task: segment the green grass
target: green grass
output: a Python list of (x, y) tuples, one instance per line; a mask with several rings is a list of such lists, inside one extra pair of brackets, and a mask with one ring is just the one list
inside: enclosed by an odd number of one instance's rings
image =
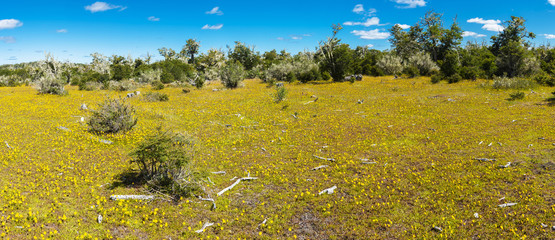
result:
[[(554, 111), (545, 101), (554, 89), (539, 87), (521, 101), (505, 101), (511, 90), (494, 90), (480, 87), (481, 82), (440, 83), (431, 85), (429, 78), (403, 79), (365, 77), (360, 83), (288, 84), (287, 99), (275, 104), (275, 90), (258, 81), (247, 80), (244, 87), (232, 90), (211, 91), (220, 84), (210, 84), (204, 89), (183, 94), (179, 88), (166, 88), (159, 91), (170, 96), (168, 102), (147, 102), (137, 98), (128, 99), (136, 108), (139, 121), (133, 130), (124, 134), (94, 136), (76, 116), (88, 116), (78, 108), (83, 103), (93, 107), (107, 95), (122, 96), (126, 93), (100, 91), (79, 91), (71, 87), (67, 96), (38, 95), (31, 87), (0, 88), (0, 233), (3, 238), (20, 239), (44, 238), (59, 239), (91, 238), (156, 239), (329, 239), (404, 239), (411, 238), (482, 239), (553, 238), (553, 232), (539, 224), (555, 225), (554, 145), (555, 141)], [(189, 198), (174, 202), (161, 199), (149, 202), (108, 200), (111, 194), (146, 194), (144, 185), (117, 185), (118, 177), (134, 168), (127, 154), (159, 125), (194, 136), (199, 144), (193, 164), (209, 173), (204, 185), (205, 196), (214, 198), (218, 208), (212, 211), (210, 202)], [(242, 182), (219, 197), (215, 194), (233, 183), (235, 178), (250, 175), (259, 179)], [(216, 223), (202, 233), (194, 233), (206, 222)], [(319, 191), (336, 186), (334, 194), (318, 195)], [(497, 205), (516, 201), (516, 206), (502, 208)], [(481, 162), (474, 158), (495, 158), (496, 162)], [(111, 146), (99, 142), (98, 138), (114, 141)], [(337, 160), (333, 162), (317, 159), (314, 155)], [(310, 169), (321, 165), (330, 166), (316, 171)], [(432, 231), (433, 226), (442, 227), (442, 232)], [(103, 215), (103, 223), (97, 223), (98, 214)], [(226, 171), (225, 175), (210, 174), (216, 171)], [(362, 164), (362, 158), (377, 164)], [(498, 168), (508, 162), (513, 164), (508, 168)], [(58, 130), (59, 126), (68, 127), (71, 131)], [(4, 140), (10, 144), (11, 150), (4, 146)]]

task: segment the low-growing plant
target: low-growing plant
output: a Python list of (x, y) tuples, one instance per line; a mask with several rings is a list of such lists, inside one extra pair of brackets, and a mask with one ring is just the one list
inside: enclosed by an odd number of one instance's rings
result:
[(105, 87), (107, 87), (107, 90), (120, 91), (132, 91), (138, 88), (138, 84), (133, 81), (129, 80), (124, 80), (122, 81), (108, 81), (106, 85), (105, 83)]
[(160, 81), (153, 81), (151, 84), (152, 89), (155, 90), (160, 90), (164, 89), (165, 85)]
[(281, 86), (276, 88), (275, 101), (276, 103), (284, 100), (287, 94), (287, 92), (286, 88)]
[(524, 99), (525, 95), (525, 93), (523, 92), (517, 92), (509, 94), (509, 98), (506, 100), (511, 101), (520, 100)]
[(37, 90), (38, 90), (39, 94), (46, 94), (63, 95), (67, 94), (67, 91), (63, 88), (65, 88), (65, 83), (60, 79), (56, 78), (53, 76), (48, 75), (42, 77), (38, 79), (36, 86)]
[(432, 84), (436, 84), (440, 82), (442, 80), (442, 76), (439, 74), (434, 74), (436, 75), (432, 75), (431, 78), (431, 82)]
[(236, 88), (238, 87), (240, 82), (245, 78), (245, 72), (242, 65), (239, 63), (234, 62), (230, 62), (220, 70), (220, 78), (223, 85), (227, 88)]
[(176, 199), (189, 196), (196, 191), (200, 191), (200, 186), (198, 183), (198, 173), (192, 170), (192, 159), (194, 155), (194, 143), (193, 139), (184, 135), (174, 133), (159, 127), (156, 132), (146, 137), (130, 154), (132, 158), (131, 162), (136, 164), (142, 176), (147, 182), (148, 186), (158, 191), (168, 194)]
[(136, 125), (137, 121), (134, 108), (130, 105), (123, 99), (113, 99), (107, 98), (104, 102), (99, 104), (98, 109), (94, 110), (91, 110), (92, 114), (89, 119), (88, 123), (89, 127), (92, 132), (101, 133), (112, 133), (125, 132), (130, 130)]
[(533, 88), (536, 86), (534, 82), (530, 80), (521, 78), (511, 78), (504, 76), (502, 77), (498, 77), (494, 78), (493, 84), (490, 86), (494, 89), (526, 89)]
[(143, 96), (144, 100), (149, 102), (153, 102), (168, 101), (169, 99), (169, 95), (165, 93), (153, 92), (146, 92)]

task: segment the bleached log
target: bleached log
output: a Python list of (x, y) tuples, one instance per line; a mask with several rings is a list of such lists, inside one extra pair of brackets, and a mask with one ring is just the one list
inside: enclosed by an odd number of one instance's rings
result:
[(13, 149), (8, 143), (7, 141), (4, 141), (8, 149)]
[(213, 174), (219, 174), (224, 175), (227, 173), (224, 171), (218, 171), (216, 172), (210, 172)]
[(257, 230), (260, 226), (264, 226), (266, 224), (267, 220), (267, 218), (265, 219), (259, 224), (258, 223)]
[(207, 223), (204, 223), (201, 229), (194, 231), (197, 233), (201, 233), (205, 231), (203, 230), (207, 229), (205, 228), (213, 225), (215, 224), (210, 222), (205, 222)]
[(314, 171), (317, 170), (329, 167), (328, 165), (323, 165), (310, 169)]
[(110, 198), (112, 200), (153, 200), (154, 198), (154, 196), (150, 195), (111, 195)]
[(506, 204), (497, 205), (502, 208), (507, 207), (513, 206), (518, 204), (516, 203), (504, 203)]
[(336, 160), (333, 158), (326, 158), (315, 155), (313, 155), (313, 157), (321, 160), (331, 161), (333, 162)]
[(202, 201), (211, 201), (212, 203), (212, 205), (211, 210), (215, 210), (217, 208), (216, 205), (215, 200), (212, 198), (203, 198), (199, 196), (198, 198)]
[(100, 225), (102, 223), (103, 217), (103, 216), (99, 214), (97, 218), (97, 221)]
[(377, 162), (364, 162), (363, 160), (362, 164), (377, 164)]
[(442, 232), (443, 230), (441, 227), (435, 226), (432, 228), (433, 231)]
[(101, 139), (99, 137), (99, 141), (102, 143), (110, 145), (114, 143), (113, 142), (109, 140)]
[(292, 114), (292, 115), (295, 119), (299, 119), (298, 118), (296, 115)]
[(241, 181), (245, 181), (254, 180), (258, 178), (256, 177), (252, 177), (248, 176), (248, 177), (241, 178), (236, 180), (233, 184), (217, 193), (218, 196), (222, 195), (222, 194), (231, 189), (241, 182)]
[(507, 168), (511, 166), (511, 162), (509, 162), (505, 165), (500, 165), (499, 168)]
[(66, 127), (62, 126), (59, 126), (58, 129), (65, 131), (72, 131)]
[(334, 193), (334, 191), (337, 187), (338, 186), (333, 186), (333, 187), (326, 189), (320, 192), (319, 195), (321, 195), (325, 193), (330, 194)]
[(476, 160), (485, 162), (496, 161), (496, 159), (481, 158), (473, 158)]

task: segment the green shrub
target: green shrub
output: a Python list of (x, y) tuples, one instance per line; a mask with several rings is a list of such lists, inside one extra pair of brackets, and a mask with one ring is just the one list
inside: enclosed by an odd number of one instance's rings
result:
[(121, 99), (111, 99), (107, 98), (103, 103), (99, 104), (99, 108), (96, 110), (91, 110), (92, 114), (88, 122), (89, 127), (92, 132), (101, 133), (112, 133), (125, 132), (131, 130), (135, 126), (137, 122), (137, 118), (135, 116), (135, 111), (133, 107), (125, 102), (125, 100)]
[(120, 92), (125, 91), (131, 91), (137, 89), (138, 86), (139, 85), (134, 82), (130, 80), (125, 80), (121, 81), (109, 81), (107, 85), (107, 90), (120, 91)]
[(65, 91), (65, 82), (60, 79), (54, 77), (50, 75), (40, 77), (37, 83), (36, 87), (40, 95), (41, 94), (46, 94), (63, 95), (67, 94), (67, 91)]
[(155, 81), (151, 83), (151, 86), (153, 90), (161, 90), (165, 88), (165, 85), (160, 81)]
[(146, 92), (143, 96), (144, 100), (149, 102), (153, 102), (168, 101), (169, 99), (169, 95), (165, 93), (153, 92)]
[(331, 79), (331, 76), (328, 71), (323, 71), (321, 75), (322, 80), (326, 80), (327, 81)]
[(277, 87), (275, 97), (275, 103), (280, 102), (284, 100), (287, 94), (287, 89), (286, 91), (285, 87)]
[(415, 66), (407, 66), (403, 71), (403, 73), (407, 75), (410, 78), (414, 78), (419, 76), (419, 69)]
[(146, 137), (130, 154), (132, 159), (131, 162), (136, 164), (140, 171), (142, 177), (144, 177), (150, 187), (158, 191), (168, 194), (176, 199), (189, 196), (196, 191), (200, 191), (199, 179), (197, 174), (192, 170), (192, 158), (194, 151), (194, 141), (189, 137), (163, 130), (159, 127), (155, 133)]
[(507, 100), (511, 101), (520, 100), (524, 99), (525, 95), (525, 93), (523, 92), (517, 92), (509, 94), (509, 98)]
[(533, 81), (525, 79), (519, 78), (499, 77), (495, 77), (493, 83), (491, 86), (494, 89), (528, 89), (533, 88), (536, 86)]
[(230, 62), (220, 70), (220, 78), (223, 85), (227, 88), (233, 89), (238, 87), (240, 82), (245, 78), (245, 72), (242, 65), (239, 63), (234, 62)]
[(431, 81), (434, 85), (435, 84), (439, 83), (442, 79), (443, 77), (439, 74), (434, 74), (436, 75), (432, 75), (431, 77)]
[(550, 86), (550, 87), (555, 86), (555, 76), (552, 76), (544, 72), (542, 72), (534, 76), (534, 80), (539, 84), (541, 85), (545, 85)]
[(462, 80), (462, 77), (457, 73), (456, 73), (452, 75), (447, 78), (449, 84), (450, 83), (456, 83)]

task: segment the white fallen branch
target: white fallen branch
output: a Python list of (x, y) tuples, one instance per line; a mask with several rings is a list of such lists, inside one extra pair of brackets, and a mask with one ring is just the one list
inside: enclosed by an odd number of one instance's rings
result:
[(267, 220), (267, 218), (263, 220), (263, 223), (262, 221), (259, 225), (258, 223), (257, 230), (260, 226), (264, 226), (266, 224)]
[(473, 158), (476, 160), (485, 162), (496, 161), (496, 159), (481, 158)]
[(203, 198), (199, 196), (198, 198), (202, 201), (211, 201), (212, 203), (212, 205), (211, 210), (215, 210), (217, 208), (216, 205), (215, 200), (212, 198)]
[(328, 165), (323, 165), (310, 169), (314, 171), (317, 170), (329, 167)]
[(6, 140), (5, 143), (8, 149), (13, 149), (8, 143)]
[(253, 180), (257, 179), (257, 177), (253, 177), (247, 176), (249, 177), (244, 177), (236, 180), (233, 184), (217, 193), (218, 196), (222, 195), (222, 194), (231, 189), (241, 182), (242, 181), (246, 181)]
[(508, 162), (508, 163), (504, 165), (500, 165), (499, 168), (507, 168), (511, 166), (511, 162)]
[(377, 162), (367, 162), (363, 161), (362, 164), (377, 164)]
[(215, 224), (210, 222), (205, 222), (207, 223), (204, 223), (201, 229), (194, 231), (197, 233), (201, 233), (205, 231), (203, 230), (207, 229), (205, 228), (213, 225)]
[(150, 195), (111, 195), (110, 198), (112, 200), (153, 200), (154, 198), (154, 196)]
[(336, 160), (333, 158), (326, 158), (315, 155), (313, 155), (313, 157), (321, 160), (331, 161), (333, 162)]
[(516, 203), (504, 203), (506, 204), (497, 205), (502, 208), (507, 207), (513, 206), (518, 204)]
[(216, 172), (210, 172), (213, 174), (220, 174), (224, 175), (227, 173), (224, 171), (218, 171)]
[(325, 193), (330, 194), (334, 193), (334, 191), (337, 187), (338, 186), (333, 186), (333, 187), (326, 189), (320, 192), (319, 195), (321, 195)]

